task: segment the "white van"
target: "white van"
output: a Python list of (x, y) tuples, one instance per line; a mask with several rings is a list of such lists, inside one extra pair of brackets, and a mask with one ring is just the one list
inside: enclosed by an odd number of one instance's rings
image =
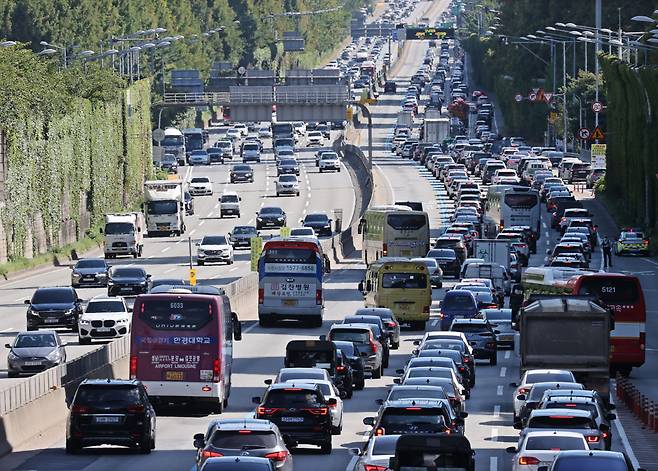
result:
[(230, 191), (225, 191), (221, 196), (219, 200), (220, 206), (220, 218), (222, 218), (226, 215), (236, 215), (239, 219), (240, 215), (240, 204), (241, 198), (236, 192)]
[(469, 263), (465, 268), (462, 278), (481, 278), (493, 280), (492, 281), (499, 297), (509, 294), (511, 286), (511, 277), (505, 267), (498, 264), (486, 262), (476, 262), (474, 263)]

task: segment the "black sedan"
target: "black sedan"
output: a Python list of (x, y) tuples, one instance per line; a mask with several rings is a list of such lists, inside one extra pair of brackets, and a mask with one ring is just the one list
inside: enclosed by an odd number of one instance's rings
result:
[(144, 269), (140, 267), (124, 266), (115, 266), (110, 269), (108, 283), (108, 296), (121, 295), (133, 295), (147, 293), (150, 288), (150, 283), (151, 275), (146, 273)]
[(107, 284), (107, 276), (109, 267), (105, 260), (100, 258), (98, 259), (81, 259), (72, 267), (71, 278), (71, 285), (75, 288), (83, 286), (98, 286), (105, 287)]
[(309, 227), (313, 228), (316, 234), (320, 236), (323, 235), (331, 236), (333, 232), (331, 225), (332, 219), (328, 218), (327, 214), (319, 213), (313, 213), (307, 215), (301, 222), (304, 227)]
[(222, 149), (214, 147), (210, 147), (206, 149), (210, 158), (210, 163), (224, 163), (224, 154)]
[(36, 330), (43, 326), (51, 328), (56, 327), (65, 327), (77, 332), (78, 324), (78, 319), (82, 312), (82, 302), (74, 288), (70, 287), (43, 287), (37, 289), (30, 300), (24, 300), (28, 307), (26, 315), (27, 319), (27, 331)]
[(229, 239), (231, 243), (235, 249), (243, 247), (246, 248), (251, 248), (251, 239), (259, 235), (257, 231), (255, 226), (235, 226), (232, 232), (229, 233)]
[(278, 162), (277, 167), (277, 175), (282, 175), (289, 174), (300, 175), (300, 168), (298, 163), (295, 159), (291, 159), (285, 158), (287, 159), (282, 159)]
[(254, 173), (253, 169), (250, 165), (242, 164), (232, 166), (230, 174), (230, 183), (243, 182), (254, 182)]
[(427, 257), (432, 258), (436, 260), (444, 275), (450, 275), (458, 278), (461, 268), (461, 264), (455, 250), (450, 248), (439, 248), (437, 249), (432, 249), (428, 252)]
[(258, 213), (257, 211), (256, 224), (256, 229), (259, 230), (263, 228), (272, 227), (279, 228), (285, 226), (287, 221), (286, 213), (280, 207), (262, 207)]

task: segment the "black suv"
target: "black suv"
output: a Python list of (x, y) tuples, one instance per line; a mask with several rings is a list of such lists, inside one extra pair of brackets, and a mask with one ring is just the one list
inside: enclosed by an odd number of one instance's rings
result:
[(66, 453), (77, 453), (84, 447), (108, 444), (138, 448), (141, 453), (150, 453), (155, 447), (156, 419), (155, 411), (148, 398), (146, 391), (141, 382), (134, 380), (104, 379), (86, 379), (79, 385), (72, 402), (67, 423), (66, 446)]
[(499, 331), (493, 329), (489, 323), (483, 319), (455, 319), (452, 324), (449, 330), (455, 332), (463, 332), (466, 336), (470, 345), (472, 346), (475, 358), (479, 358), (488, 359), (491, 365), (497, 365), (497, 346), (496, 335)]
[(361, 390), (365, 388), (365, 375), (364, 368), (365, 370), (364, 360), (357, 346), (353, 342), (343, 341), (333, 341), (339, 351), (343, 354), (345, 359), (348, 361), (352, 371), (352, 376), (354, 389)]
[(381, 407), (377, 417), (365, 417), (362, 422), (373, 427), (371, 434), (378, 436), (383, 435), (426, 433), (459, 433), (458, 428), (463, 427), (464, 419), (456, 416), (454, 410), (446, 403), (441, 400), (433, 399), (398, 399), (400, 400), (386, 401)]
[(278, 383), (270, 386), (262, 399), (254, 396), (251, 401), (258, 405), (255, 418), (269, 420), (277, 425), (282, 434), (287, 435), (298, 443), (304, 443), (320, 446), (322, 454), (330, 454), (332, 450), (332, 435), (333, 429), (329, 408), (336, 405), (335, 398), (325, 399), (317, 385), (300, 383)]
[(43, 326), (50, 328), (61, 327), (69, 328), (76, 333), (78, 326), (78, 319), (83, 311), (81, 303), (82, 301), (73, 287), (48, 287), (46, 288), (38, 288), (34, 293), (31, 300), (24, 300), (28, 307), (26, 315), (27, 317), (27, 331), (36, 330)]

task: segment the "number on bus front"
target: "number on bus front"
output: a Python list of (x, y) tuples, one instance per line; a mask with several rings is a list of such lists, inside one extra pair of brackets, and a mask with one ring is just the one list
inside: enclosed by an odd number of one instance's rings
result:
[(173, 302), (171, 303), (170, 304), (170, 309), (183, 309), (184, 305), (183, 303), (179, 302)]
[(613, 294), (617, 291), (616, 290), (614, 286), (605, 286), (601, 287), (601, 293)]

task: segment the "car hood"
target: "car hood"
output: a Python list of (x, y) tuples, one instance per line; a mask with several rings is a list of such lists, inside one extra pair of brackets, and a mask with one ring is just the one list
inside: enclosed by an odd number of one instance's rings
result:
[(26, 348), (13, 348), (11, 351), (17, 356), (22, 358), (31, 357), (45, 357), (49, 354), (56, 350), (56, 347), (30, 347)]
[(90, 320), (88, 321), (97, 320), (115, 320), (121, 318), (125, 318), (130, 315), (126, 312), (100, 312), (96, 313), (85, 313), (81, 316), (81, 320)]
[(31, 304), (31, 309), (36, 311), (49, 310), (69, 310), (74, 308), (76, 306), (72, 303), (42, 303), (40, 304)]
[(99, 268), (95, 268), (92, 267), (88, 268), (75, 268), (72, 272), (77, 273), (83, 275), (87, 275), (106, 274), (106, 270)]
[(142, 283), (146, 281), (146, 279), (142, 277), (131, 277), (125, 276), (127, 277), (112, 277), (110, 281), (114, 282), (115, 283)]
[(201, 250), (213, 250), (217, 251), (222, 250), (228, 250), (230, 246), (231, 245), (200, 245), (199, 248)]

